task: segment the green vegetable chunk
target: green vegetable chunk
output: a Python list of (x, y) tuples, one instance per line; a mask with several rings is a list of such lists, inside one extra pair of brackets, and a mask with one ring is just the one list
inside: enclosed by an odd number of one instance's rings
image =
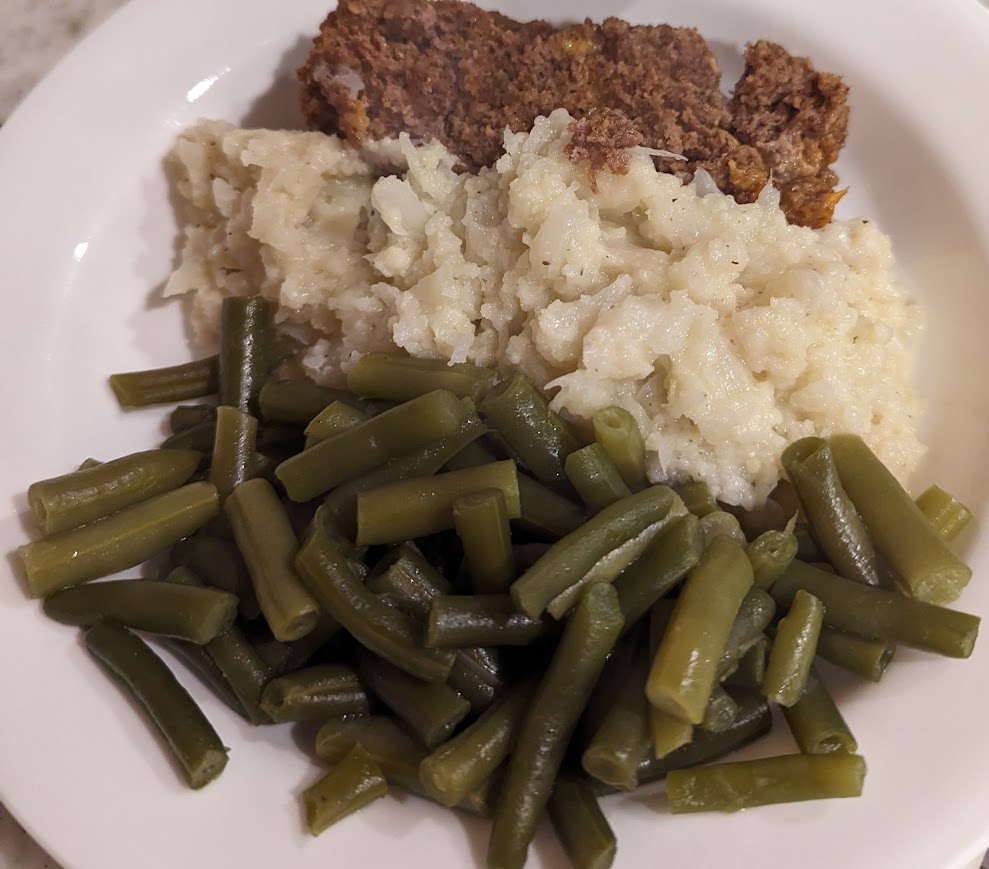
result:
[(792, 706), (800, 699), (810, 672), (823, 620), (824, 609), (820, 600), (801, 588), (796, 591), (786, 616), (779, 622), (769, 655), (763, 683), (763, 693), (771, 700), (784, 707)]
[(367, 397), (395, 401), (406, 401), (438, 389), (446, 390), (460, 397), (479, 402), (498, 377), (494, 370), (465, 363), (449, 363), (443, 360), (420, 359), (394, 353), (368, 353), (353, 364), (347, 374), (347, 385), (356, 394)]
[(613, 863), (617, 849), (616, 837), (602, 812), (589, 782), (585, 779), (574, 776), (561, 776), (556, 782), (549, 804), (549, 813), (555, 829), (575, 869), (608, 869)]
[(303, 793), (303, 799), (308, 829), (314, 837), (338, 821), (386, 794), (388, 790), (387, 782), (379, 766), (361, 745), (357, 743), (333, 769)]
[(120, 406), (126, 409), (142, 407), (156, 404), (177, 402), (200, 398), (216, 393), (218, 386), (218, 356), (212, 356), (203, 359), (168, 367), (132, 372), (112, 374), (108, 381)]

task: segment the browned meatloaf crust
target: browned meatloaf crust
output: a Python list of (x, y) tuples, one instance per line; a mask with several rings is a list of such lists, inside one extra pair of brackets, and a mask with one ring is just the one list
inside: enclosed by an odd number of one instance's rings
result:
[(807, 59), (795, 57), (771, 42), (757, 42), (746, 50), (746, 68), (730, 100), (719, 89), (721, 72), (714, 54), (696, 30), (665, 25), (633, 26), (614, 18), (556, 28), (544, 21), (522, 23), (458, 0), (343, 0), (324, 22), (299, 76), (303, 85), (302, 108), (309, 128), (339, 134), (356, 143), (406, 133), (418, 140), (439, 139), (471, 172), (491, 164), (501, 155), (503, 130), (528, 130), (535, 118), (563, 106), (577, 119), (570, 156), (588, 161), (591, 170), (624, 171), (623, 148), (640, 143), (686, 156), (687, 162), (658, 158), (659, 167), (688, 180), (699, 166), (711, 173), (720, 188), (744, 203), (753, 200), (771, 175), (781, 190), (783, 207), (792, 222), (812, 226), (827, 224), (841, 193), (833, 191), (838, 178), (830, 168), (844, 142), (847, 128), (847, 89), (838, 76), (817, 72)]

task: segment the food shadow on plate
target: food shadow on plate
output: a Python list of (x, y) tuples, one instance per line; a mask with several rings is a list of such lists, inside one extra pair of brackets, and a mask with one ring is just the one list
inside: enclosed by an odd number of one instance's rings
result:
[(300, 36), (295, 42), (281, 57), (269, 87), (254, 99), (239, 121), (240, 127), (291, 130), (301, 130), (305, 129), (301, 109), (301, 86), (296, 73), (305, 61), (311, 46), (311, 39)]

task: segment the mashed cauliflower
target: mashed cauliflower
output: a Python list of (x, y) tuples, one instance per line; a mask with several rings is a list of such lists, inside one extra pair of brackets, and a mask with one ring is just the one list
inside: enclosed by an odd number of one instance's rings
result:
[(780, 451), (795, 438), (839, 432), (859, 433), (902, 481), (923, 453), (914, 431), (920, 399), (908, 380), (921, 315), (892, 277), (890, 240), (867, 220), (836, 222), (818, 231), (787, 224), (771, 185), (756, 204), (740, 205), (698, 180), (688, 185), (655, 169), (648, 154), (633, 153), (628, 175), (599, 174), (593, 191), (583, 166), (573, 164), (565, 153), (571, 116), (559, 109), (524, 133), (506, 135), (504, 157), (477, 176), (454, 173), (454, 159), (440, 144), (415, 145), (406, 137), (376, 147), (405, 170), (382, 178), (369, 160), (334, 137), (313, 133), (238, 130), (221, 122), (203, 122), (182, 134), (170, 158), (187, 211), (181, 263), (168, 282), (167, 293), (194, 292), (195, 327), (202, 340), (214, 340), (222, 297), (260, 292), (278, 304), (278, 320), (308, 342), (303, 364), (316, 379), (332, 384), (365, 352), (402, 348), (411, 354), (523, 371), (551, 394), (553, 408), (579, 421), (603, 406), (620, 405), (635, 415), (645, 438), (652, 480), (702, 479), (725, 502), (753, 508), (764, 500), (780, 478)]

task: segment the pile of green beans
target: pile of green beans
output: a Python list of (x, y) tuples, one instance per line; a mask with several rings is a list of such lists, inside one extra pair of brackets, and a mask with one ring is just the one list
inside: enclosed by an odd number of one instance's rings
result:
[[(253, 725), (318, 721), (315, 753), (330, 766), (301, 796), (313, 835), (397, 787), (451, 808), (492, 817), (488, 869), (522, 867), (539, 823), (551, 820), (575, 866), (606, 869), (619, 849), (599, 799), (665, 778), (671, 812), (726, 811), (775, 802), (858, 795), (866, 764), (828, 689), (817, 658), (878, 682), (898, 643), (957, 658), (971, 653), (980, 620), (941, 605), (959, 594), (968, 570), (947, 548), (971, 517), (964, 505), (934, 486), (914, 503), (855, 437), (807, 438), (789, 447), (781, 460), (802, 508), (784, 527), (767, 529), (717, 502), (702, 481), (668, 487), (647, 481), (643, 441), (629, 411), (615, 406), (593, 415), (590, 444), (524, 376), (387, 354), (372, 354), (353, 365), (343, 390), (277, 376), (284, 353), (267, 301), (251, 298), (224, 301), (219, 356), (165, 370), (114, 375), (110, 382), (123, 407), (208, 399), (170, 411), (171, 435), (162, 447), (83, 467), (31, 486), (28, 501), (42, 537), (18, 549), (28, 588), (51, 618), (86, 629), (88, 650), (137, 700), (164, 735), (190, 787), (202, 787), (222, 772), (228, 755), (218, 734), (146, 639), (172, 651), (229, 707)], [(773, 703), (781, 706), (800, 752), (763, 760), (706, 765), (767, 732)], [(105, 579), (153, 559), (157, 578)], [(886, 518), (863, 479), (873, 480), (895, 515)], [(822, 552), (827, 564), (801, 562), (797, 552)]]

